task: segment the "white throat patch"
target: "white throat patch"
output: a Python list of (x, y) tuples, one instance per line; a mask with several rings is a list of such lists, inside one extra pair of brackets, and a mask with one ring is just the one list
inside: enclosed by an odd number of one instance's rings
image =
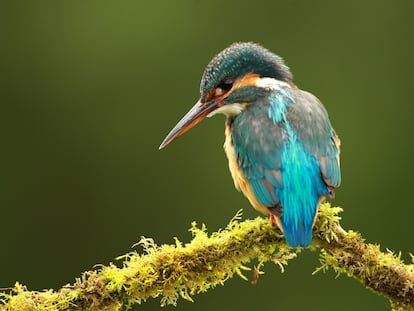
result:
[(226, 117), (233, 117), (240, 113), (245, 107), (245, 104), (235, 103), (231, 103), (233, 104), (228, 104), (224, 105), (213, 111), (208, 114), (207, 117), (209, 117), (209, 118), (215, 115), (220, 113), (226, 115)]
[(256, 80), (256, 86), (262, 88), (268, 88), (273, 90), (277, 90), (281, 88), (282, 87), (287, 87), (291, 88), (291, 86), (286, 82), (275, 79), (274, 78), (264, 77), (265, 78), (260, 78)]

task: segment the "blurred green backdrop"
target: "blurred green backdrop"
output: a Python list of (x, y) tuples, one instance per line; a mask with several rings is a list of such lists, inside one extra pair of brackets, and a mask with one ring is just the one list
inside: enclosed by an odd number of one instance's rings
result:
[[(18, 280), (33, 289), (59, 288), (98, 263), (106, 264), (125, 252), (143, 235), (154, 238), (158, 243), (172, 243), (174, 235), (187, 242), (190, 236), (187, 230), (193, 220), (206, 223), (210, 231), (223, 227), (239, 208), (244, 208), (244, 217), (252, 218), (258, 215), (240, 193), (234, 190), (223, 151), (223, 117), (216, 117), (203, 123), (163, 151), (158, 151), (158, 145), (171, 128), (198, 98), (199, 81), (205, 66), (214, 55), (234, 41), (255, 41), (284, 57), (295, 75), (295, 81), (300, 87), (316, 94), (328, 109), (333, 124), (342, 139), (342, 160), (343, 182), (333, 203), (344, 208), (343, 225), (361, 232), (371, 242), (381, 243), (381, 247), (403, 252), (405, 260), (414, 249), (411, 231), (414, 213), (411, 196), (414, 152), (412, 138), (414, 128), (412, 94), (414, 80), (413, 1), (235, 1), (2, 1), (0, 5), (1, 114), (0, 193), (2, 243), (0, 261), (0, 287), (11, 286)], [(176, 310), (251, 310), (256, 307), (266, 310), (350, 310), (388, 310), (387, 302), (346, 277), (335, 278), (335, 273), (310, 275), (318, 263), (318, 254), (305, 251), (291, 262), (283, 275), (275, 265), (267, 265), (257, 287), (236, 277), (224, 286), (195, 297), (195, 304), (180, 300)], [(151, 300), (141, 306), (140, 310), (159, 310), (159, 300)]]

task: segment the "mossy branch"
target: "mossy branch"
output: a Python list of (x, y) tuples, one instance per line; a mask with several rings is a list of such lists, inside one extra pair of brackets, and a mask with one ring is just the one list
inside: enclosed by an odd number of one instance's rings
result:
[[(13, 288), (2, 290), (0, 310), (118, 310), (136, 303), (140, 304), (150, 298), (161, 296), (161, 305), (176, 304), (179, 297), (192, 301), (192, 296), (224, 283), (235, 274), (247, 279), (241, 271), (250, 269), (244, 265), (254, 259), (258, 259), (261, 264), (253, 272), (255, 282), (261, 273), (260, 268), (263, 262), (272, 261), (281, 267), (282, 271), (288, 260), (296, 257), (300, 250), (287, 247), (282, 236), (267, 219), (260, 218), (240, 222), (239, 212), (224, 230), (208, 235), (203, 224), (200, 229), (195, 222), (190, 229), (193, 235), (192, 241), (184, 246), (177, 238), (174, 245), (156, 245), (152, 239), (142, 238), (138, 244), (144, 248), (144, 255), (134, 251), (118, 258), (122, 263), (122, 267), (118, 267), (113, 264), (98, 267), (95, 271), (84, 272), (73, 284), (69, 284), (57, 291), (50, 290), (41, 292), (27, 290), (26, 287), (17, 283)], [(382, 253), (377, 245), (366, 244), (359, 233), (342, 229), (339, 223), (341, 209), (324, 203), (320, 208), (314, 231), (314, 238), (310, 249), (321, 249), (321, 266), (315, 272), (332, 268), (338, 273), (343, 273), (360, 281), (367, 287), (389, 299), (394, 310), (414, 310), (414, 264), (403, 264), (400, 255), (395, 255), (391, 252)]]

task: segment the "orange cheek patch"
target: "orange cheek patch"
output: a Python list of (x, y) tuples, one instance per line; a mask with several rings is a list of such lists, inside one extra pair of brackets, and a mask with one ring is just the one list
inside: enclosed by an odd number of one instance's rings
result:
[(205, 102), (207, 102), (214, 99), (217, 103), (219, 108), (220, 107), (224, 104), (220, 103), (226, 98), (233, 94), (231, 93), (237, 89), (250, 86), (254, 86), (257, 84), (257, 80), (260, 79), (260, 75), (253, 73), (247, 73), (246, 75), (240, 78), (235, 81), (232, 87), (229, 91), (222, 93), (217, 91), (217, 89), (214, 89), (208, 92), (206, 97)]
[(258, 74), (252, 73), (247, 73), (246, 75), (235, 81), (235, 82), (233, 85), (232, 90), (233, 90), (244, 87), (251, 86), (255, 86), (258, 79), (260, 79), (260, 77)]
[[(216, 101), (218, 102), (218, 106), (222, 106), (221, 102), (232, 94), (232, 92), (240, 88), (246, 87), (249, 86), (255, 86), (257, 82), (257, 80), (261, 77), (257, 74), (253, 73), (249, 73), (244, 76), (236, 80), (233, 85), (231, 89), (220, 96), (216, 96)], [(215, 95), (215, 90), (211, 91), (208, 95), (209, 96), (211, 95), (213, 98)]]

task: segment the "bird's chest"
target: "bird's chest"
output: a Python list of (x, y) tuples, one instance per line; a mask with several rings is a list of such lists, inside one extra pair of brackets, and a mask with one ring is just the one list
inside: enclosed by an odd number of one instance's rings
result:
[(245, 174), (240, 164), (240, 156), (236, 152), (237, 149), (234, 145), (232, 138), (232, 128), (231, 124), (227, 124), (225, 131), (225, 139), (224, 148), (226, 155), (228, 159), (229, 168), (235, 187), (239, 191), (241, 191), (250, 202), (254, 208), (261, 212), (265, 214), (270, 214), (269, 209), (258, 201), (250, 184), (248, 179)]

